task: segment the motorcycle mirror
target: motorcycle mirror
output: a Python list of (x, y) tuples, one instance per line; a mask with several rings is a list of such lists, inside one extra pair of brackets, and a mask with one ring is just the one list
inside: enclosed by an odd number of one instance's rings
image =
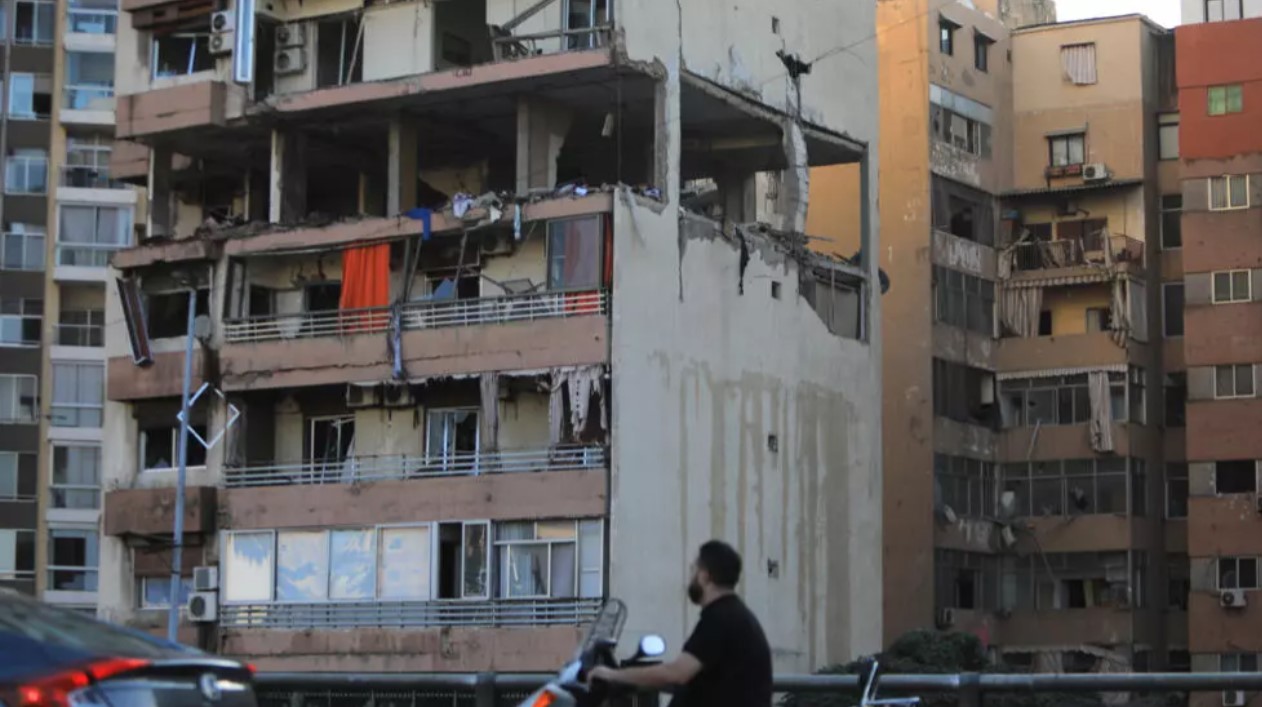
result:
[(651, 634), (642, 637), (639, 646), (639, 652), (643, 657), (654, 658), (661, 656), (666, 652), (666, 641), (659, 635)]

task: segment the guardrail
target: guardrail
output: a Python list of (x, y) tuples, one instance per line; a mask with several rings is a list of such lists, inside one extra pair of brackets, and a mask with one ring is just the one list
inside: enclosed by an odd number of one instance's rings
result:
[[(588, 28), (566, 29), (530, 34), (497, 36), (492, 39), (494, 61), (513, 60), (538, 55), (579, 51), (604, 47), (610, 44), (614, 27), (610, 24), (604, 24)], [(547, 51), (541, 47), (541, 43), (558, 43), (562, 45), (555, 51)]]
[(117, 21), (117, 10), (78, 8), (72, 7), (67, 9), (67, 20), (69, 32), (74, 33), (112, 35), (116, 33)]
[[(988, 694), (1019, 693), (1186, 692), (1209, 691), (1262, 690), (1262, 673), (977, 674), (977, 673), (932, 675), (894, 674), (881, 675), (880, 690), (896, 694), (935, 693), (956, 693), (960, 707), (977, 707)], [(474, 707), (492, 707), (510, 695), (524, 695), (536, 689), (552, 676), (541, 674), (454, 673), (261, 673), (255, 676), (260, 705), (280, 704), (282, 695), (289, 699), (283, 704), (310, 707), (323, 704), (333, 691), (337, 697), (348, 697), (348, 693), (392, 692), (397, 699), (399, 692), (431, 695), (437, 691), (449, 692), (454, 697), (465, 696)], [(773, 684), (775, 693), (813, 695), (842, 694), (853, 695), (861, 689), (859, 675), (776, 675)], [(311, 695), (311, 701), (299, 699), (302, 695)]]
[[(401, 326), (404, 331), (501, 323), (601, 314), (607, 313), (608, 293), (602, 290), (577, 292), (562, 292), (467, 299), (415, 302), (404, 304), (401, 311)], [(225, 341), (229, 343), (254, 343), (279, 340), (385, 332), (389, 330), (392, 313), (390, 307), (272, 315), (224, 321)]]
[(65, 187), (80, 188), (111, 189), (123, 189), (127, 187), (127, 183), (110, 178), (108, 167), (94, 167), (78, 165), (76, 166), (64, 166), (61, 171), (60, 185)]
[(110, 85), (98, 84), (87, 84), (85, 85), (70, 85), (65, 87), (65, 108), (73, 110), (113, 110), (114, 87)]
[(76, 347), (103, 347), (105, 329), (104, 325), (58, 323), (55, 328), (55, 344), (59, 346)]
[(220, 625), (225, 628), (255, 628), (301, 630), (314, 629), (385, 628), (436, 628), (460, 626), (477, 627), (520, 627), (558, 625), (579, 626), (594, 620), (602, 604), (601, 599), (534, 599), (477, 601), (461, 600), (397, 601), (338, 601), (315, 603), (290, 603), (225, 604), (220, 607)]
[(124, 248), (126, 246), (109, 244), (93, 244), (87, 243), (75, 244), (59, 243), (56, 250), (57, 256), (57, 264), (61, 266), (92, 267), (104, 268), (108, 265), (110, 256), (115, 252)]
[(443, 457), (400, 455), (373, 455), (355, 456), (341, 461), (319, 461), (287, 464), (254, 465), (225, 468), (225, 486), (230, 488), (291, 485), (348, 484), (360, 482), (501, 473), (525, 473), (537, 471), (564, 471), (601, 468), (605, 465), (605, 449), (599, 446), (567, 448), (550, 448), (453, 454)]
[(1018, 244), (1013, 250), (1013, 269), (1017, 271), (1029, 271), (1070, 267), (1092, 264), (1102, 264), (1106, 262), (1104, 253), (1107, 246), (1115, 263), (1132, 262), (1143, 266), (1145, 262), (1144, 243), (1124, 235), (1112, 235), (1107, 237), (1103, 234), (1091, 234), (1080, 238), (1060, 239), (1049, 241), (1037, 241)]

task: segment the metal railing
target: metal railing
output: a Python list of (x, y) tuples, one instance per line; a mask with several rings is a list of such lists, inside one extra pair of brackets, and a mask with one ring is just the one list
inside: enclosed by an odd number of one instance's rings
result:
[(104, 337), (104, 326), (92, 324), (78, 324), (58, 323), (55, 329), (55, 344), (59, 346), (78, 347), (103, 347)]
[(113, 253), (124, 248), (125, 246), (114, 244), (94, 244), (90, 243), (74, 244), (59, 243), (56, 250), (57, 256), (57, 264), (61, 266), (94, 267), (104, 268), (108, 265), (110, 257)]
[(1107, 236), (1102, 233), (1094, 233), (1080, 238), (1028, 242), (1016, 245), (1013, 250), (1013, 271), (1029, 271), (1070, 267), (1092, 264), (1098, 265), (1107, 262), (1105, 253), (1106, 245), (1111, 252), (1113, 261), (1118, 263), (1129, 262), (1137, 263), (1142, 267), (1145, 263), (1144, 243), (1124, 235)]
[(44, 271), (44, 262), (45, 236), (41, 234), (19, 233), (0, 233), (0, 269), (32, 271)]
[(113, 108), (112, 100), (114, 96), (114, 89), (112, 84), (84, 84), (82, 85), (69, 85), (65, 87), (65, 108), (73, 110), (109, 110)]
[[(608, 293), (602, 290), (577, 292), (562, 292), (455, 300), (414, 302), (403, 305), (401, 311), (401, 326), (404, 331), (466, 326), (601, 314), (607, 313)], [(273, 315), (231, 320), (224, 322), (225, 340), (229, 343), (251, 343), (300, 338), (309, 338), (385, 332), (390, 329), (391, 307)]]
[(517, 473), (537, 471), (562, 471), (603, 468), (605, 461), (605, 449), (599, 446), (586, 447), (530, 449), (456, 454), (442, 457), (402, 455), (356, 456), (344, 460), (316, 461), (291, 464), (253, 465), (225, 468), (225, 486), (231, 488), (260, 486), (346, 484), (382, 480), (474, 475), (490, 473)]
[[(508, 695), (523, 697), (550, 680), (552, 675), (492, 673), (301, 673), (259, 672), (254, 678), (260, 706), (330, 707), (353, 703), (346, 698), (362, 699), (362, 704), (374, 704), (368, 699), (387, 690), (394, 696), (441, 698), (444, 704), (482, 707), (503, 706)], [(1054, 673), (963, 673), (959, 674), (883, 674), (878, 685), (883, 692), (901, 695), (956, 695), (959, 707), (978, 707), (987, 695), (1005, 694), (1134, 692), (1139, 693), (1182, 693), (1204, 691), (1262, 690), (1262, 673)], [(849, 695), (856, 701), (862, 686), (859, 675), (787, 675), (775, 675), (772, 688), (776, 694), (787, 696)], [(437, 700), (423, 704), (440, 704)]]
[(74, 33), (111, 35), (116, 34), (117, 24), (117, 10), (78, 8), (71, 7), (67, 11), (67, 20), (69, 32)]
[(380, 628), (416, 628), (460, 626), (487, 627), (561, 625), (581, 625), (594, 619), (602, 603), (601, 599), (533, 599), (476, 601), (464, 600), (394, 601), (338, 601), (315, 603), (224, 604), (220, 608), (220, 625), (225, 628), (309, 629)]
[(82, 165), (62, 166), (60, 180), (60, 186), (79, 188), (110, 189), (122, 189), (127, 187), (126, 183), (110, 178), (108, 167), (97, 167)]
[(50, 488), (52, 499), (52, 507), (59, 509), (76, 509), (87, 510), (100, 508), (101, 500), (101, 486), (87, 485), (61, 484), (53, 484)]
[[(493, 54), (496, 61), (517, 59), (549, 53), (556, 53), (585, 50), (608, 46), (611, 41), (613, 26), (609, 24), (603, 24), (589, 28), (563, 29), (532, 34), (510, 35), (492, 38)], [(559, 43), (560, 48), (553, 52), (546, 52), (540, 45), (549, 42)]]

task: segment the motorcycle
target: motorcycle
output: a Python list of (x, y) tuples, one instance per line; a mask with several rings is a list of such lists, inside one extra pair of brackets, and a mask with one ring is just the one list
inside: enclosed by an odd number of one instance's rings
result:
[(625, 603), (617, 599), (610, 599), (605, 602), (573, 656), (549, 682), (528, 697), (519, 707), (596, 707), (606, 702), (630, 694), (629, 690), (620, 689), (603, 682), (588, 685), (588, 674), (595, 666), (626, 667), (653, 664), (666, 652), (666, 644), (662, 636), (651, 634), (642, 637), (634, 654), (624, 661), (619, 661), (615, 655), (627, 611)]

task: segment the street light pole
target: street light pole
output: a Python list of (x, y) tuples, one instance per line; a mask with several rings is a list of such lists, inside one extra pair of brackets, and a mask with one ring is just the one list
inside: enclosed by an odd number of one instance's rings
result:
[(180, 606), (178, 600), (181, 586), (187, 458), (190, 396), (195, 325), (196, 290), (190, 286), (188, 294), (186, 343), (183, 374), (180, 422), (178, 442), (178, 464), (174, 519), (172, 563), (168, 601), (169, 605), (167, 639), (173, 642), (177, 642)]

